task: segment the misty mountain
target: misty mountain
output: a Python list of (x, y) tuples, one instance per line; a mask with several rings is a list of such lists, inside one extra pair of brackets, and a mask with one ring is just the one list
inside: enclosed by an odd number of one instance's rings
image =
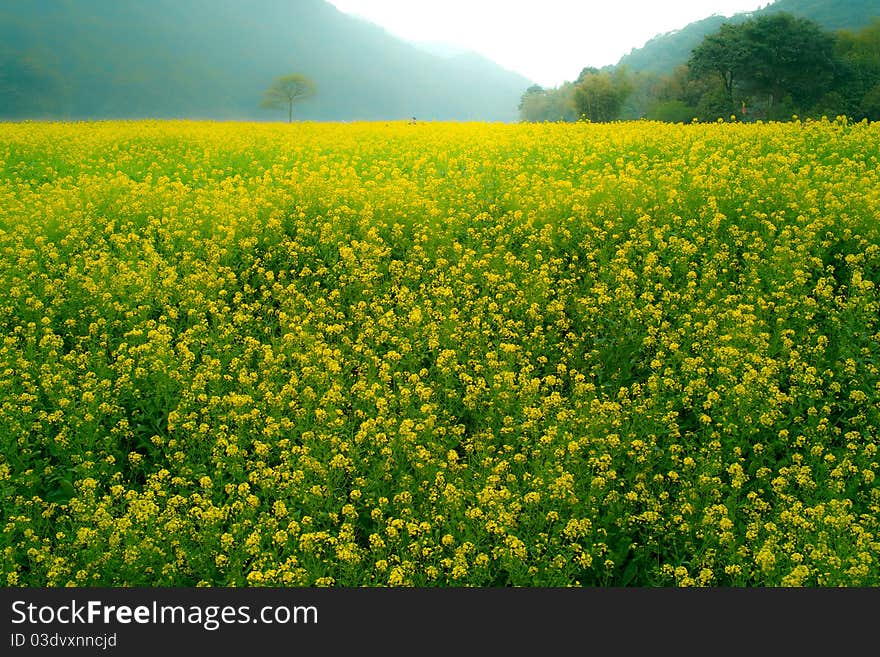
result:
[(315, 80), (318, 94), (295, 107), (295, 118), (306, 120), (388, 120), (395, 119), (516, 121), (519, 98), (532, 81), (471, 53), (442, 58), (390, 35), (380, 27), (345, 14), (322, 0), (31, 0), (0, 0), (0, 118), (183, 118), (281, 120), (287, 115), (259, 108), (263, 91), (276, 77), (299, 72)]
[(798, 17), (810, 19), (829, 31), (841, 29), (858, 29), (867, 25), (873, 17), (880, 15), (880, 3), (876, 0), (777, 0), (761, 9), (728, 17), (715, 15), (688, 25), (678, 30), (656, 36), (640, 48), (633, 49), (630, 53), (622, 57), (617, 65), (627, 65), (631, 70), (666, 74), (672, 72), (677, 66), (686, 62), (692, 50), (708, 35), (718, 30), (724, 22), (741, 23), (750, 17), (779, 12), (786, 12)]

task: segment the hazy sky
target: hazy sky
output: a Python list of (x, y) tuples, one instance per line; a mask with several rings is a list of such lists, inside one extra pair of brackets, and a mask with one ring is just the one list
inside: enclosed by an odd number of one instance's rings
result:
[(526, 0), (443, 0), (439, 2), (422, 0), (330, 0), (339, 10), (366, 18), (398, 36), (413, 41), (444, 42), (463, 46), (481, 53), (508, 69), (516, 71), (545, 86), (556, 86), (567, 80), (574, 80), (583, 67), (614, 64), (634, 47), (639, 47), (655, 35), (684, 27), (688, 23), (716, 14), (728, 16), (741, 11), (750, 11), (770, 4), (770, 0)]

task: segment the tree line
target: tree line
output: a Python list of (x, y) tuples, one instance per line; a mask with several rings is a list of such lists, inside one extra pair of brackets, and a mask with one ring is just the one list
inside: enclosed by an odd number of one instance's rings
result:
[(824, 31), (816, 22), (784, 13), (759, 16), (737, 24), (725, 23), (690, 52), (689, 60), (667, 75), (632, 71), (624, 66), (584, 69), (576, 80), (550, 90), (534, 85), (521, 96), (520, 118), (526, 122), (587, 120), (597, 122), (646, 118), (671, 122), (712, 121), (734, 115), (740, 120), (787, 120), (793, 116), (810, 117), (845, 115), (855, 120), (880, 120), (880, 18), (859, 30)]

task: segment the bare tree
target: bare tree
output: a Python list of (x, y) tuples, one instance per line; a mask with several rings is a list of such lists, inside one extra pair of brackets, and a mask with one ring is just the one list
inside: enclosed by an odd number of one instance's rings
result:
[(276, 79), (264, 93), (264, 97), (261, 106), (270, 109), (277, 109), (287, 106), (289, 122), (292, 122), (294, 102), (313, 96), (316, 90), (314, 82), (300, 74), (292, 74)]

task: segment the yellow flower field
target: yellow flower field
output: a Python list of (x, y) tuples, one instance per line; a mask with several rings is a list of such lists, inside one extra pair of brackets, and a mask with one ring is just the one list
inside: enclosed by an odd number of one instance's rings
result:
[(290, 125), (159, 122), (0, 125), (0, 476), (4, 586), (214, 585), (423, 586), (880, 586), (880, 437), (880, 125), (841, 120), (776, 124), (298, 124)]

